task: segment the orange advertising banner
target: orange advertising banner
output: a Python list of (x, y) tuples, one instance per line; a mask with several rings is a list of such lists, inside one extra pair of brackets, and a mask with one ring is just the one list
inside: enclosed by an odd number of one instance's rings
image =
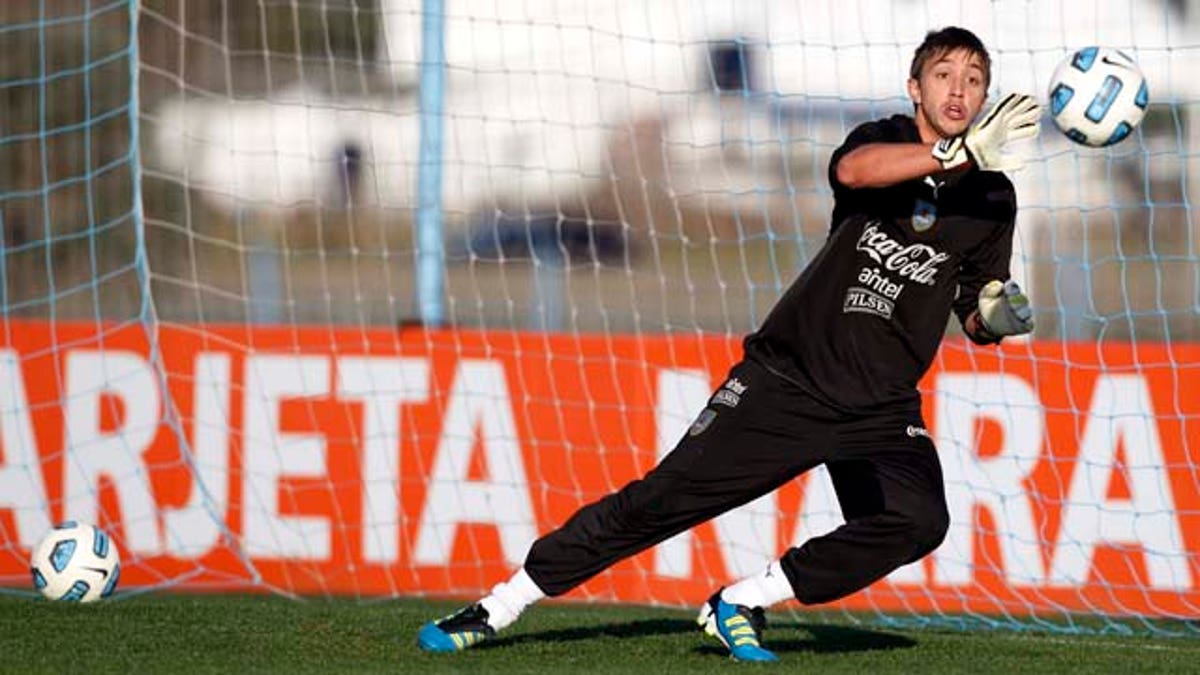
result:
[[(305, 594), (389, 595), (415, 593), (468, 596), (485, 590), (518, 567), (530, 543), (586, 504), (642, 475), (670, 448), (741, 353), (740, 338), (725, 336), (611, 336), (452, 330), (160, 325), (152, 335), (145, 326), (10, 322), (0, 344), (0, 582), (12, 587), (27, 579), (29, 550), (51, 523), (71, 518), (107, 526), (122, 550), (124, 588), (175, 583), (184, 588), (263, 587)], [(922, 384), (926, 420), (942, 459), (953, 526), (941, 549), (838, 604), (857, 609), (996, 613), (1073, 611), (1162, 615), (1192, 614), (1200, 604), (1200, 392), (1189, 381), (1200, 361), (1200, 345), (1017, 343), (997, 350), (950, 340)], [(787, 548), (842, 522), (827, 477), (819, 469), (763, 498), (613, 567), (573, 593), (575, 598), (693, 605), (737, 576), (755, 571)]]

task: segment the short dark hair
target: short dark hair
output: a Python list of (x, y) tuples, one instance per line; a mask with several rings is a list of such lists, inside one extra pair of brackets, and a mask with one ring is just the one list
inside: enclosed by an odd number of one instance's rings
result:
[(926, 64), (958, 49), (964, 49), (979, 56), (982, 62), (985, 78), (985, 87), (990, 84), (991, 68), (990, 55), (981, 40), (969, 30), (954, 25), (926, 33), (924, 41), (915, 50), (910, 69), (910, 78), (919, 79), (922, 71)]

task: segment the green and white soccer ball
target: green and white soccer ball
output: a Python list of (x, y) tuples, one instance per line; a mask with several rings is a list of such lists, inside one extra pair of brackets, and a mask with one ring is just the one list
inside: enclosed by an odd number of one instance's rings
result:
[(107, 533), (95, 526), (68, 520), (52, 529), (33, 550), (30, 564), (34, 587), (45, 597), (52, 600), (90, 602), (105, 598), (112, 594), (118, 583), (120, 573), (119, 554)]
[(1050, 115), (1058, 127), (1070, 140), (1092, 147), (1104, 147), (1117, 143), (1129, 136), (1141, 121), (1149, 103), (1149, 91), (1144, 75), (1132, 58), (1117, 49), (1091, 46), (1079, 50), (1070, 55), (1056, 68), (1049, 86)]

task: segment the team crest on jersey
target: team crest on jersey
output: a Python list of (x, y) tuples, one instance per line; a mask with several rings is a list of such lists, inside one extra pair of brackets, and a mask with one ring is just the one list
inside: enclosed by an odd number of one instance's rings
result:
[(917, 199), (915, 203), (914, 209), (911, 220), (913, 229), (917, 232), (924, 232), (930, 229), (936, 221), (937, 215), (937, 210), (936, 205), (922, 199)]
[(690, 427), (688, 432), (690, 436), (695, 436), (704, 432), (711, 424), (715, 419), (717, 415), (716, 411), (710, 408), (705, 408), (697, 417)]

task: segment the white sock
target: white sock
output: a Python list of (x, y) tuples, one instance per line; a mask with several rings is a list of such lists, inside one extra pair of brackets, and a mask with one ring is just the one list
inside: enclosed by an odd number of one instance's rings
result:
[(491, 594), (481, 600), (480, 604), (488, 611), (488, 622), (494, 630), (498, 631), (515, 622), (525, 608), (545, 597), (544, 593), (522, 568), (508, 581), (500, 583), (493, 587)]
[(731, 604), (765, 608), (793, 597), (795, 592), (777, 560), (773, 561), (763, 571), (739, 581), (722, 591), (722, 600)]

